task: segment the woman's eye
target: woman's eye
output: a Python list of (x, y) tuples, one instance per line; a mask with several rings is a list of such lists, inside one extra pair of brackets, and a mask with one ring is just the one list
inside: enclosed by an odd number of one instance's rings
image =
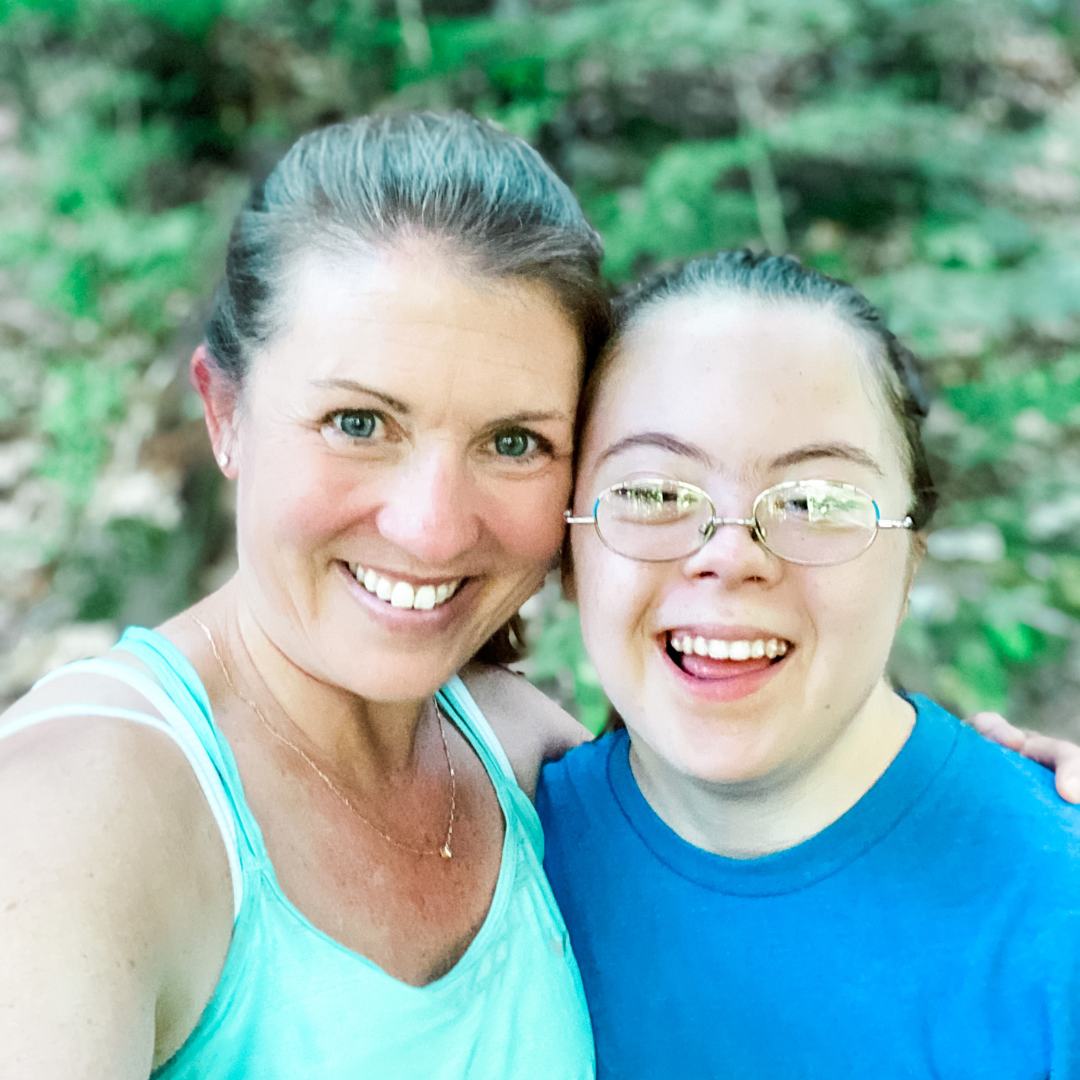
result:
[(515, 458), (520, 458), (528, 456), (537, 449), (537, 439), (527, 432), (520, 430), (511, 430), (496, 434), (494, 438), (494, 445), (496, 453), (500, 456)]
[(340, 413), (334, 418), (337, 427), (346, 435), (352, 438), (363, 439), (370, 439), (376, 432), (380, 423), (378, 415), (373, 412), (360, 411)]

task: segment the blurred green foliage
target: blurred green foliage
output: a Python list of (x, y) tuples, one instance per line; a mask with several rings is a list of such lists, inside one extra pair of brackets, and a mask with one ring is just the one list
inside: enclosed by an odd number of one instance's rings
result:
[[(228, 511), (202, 443), (181, 372), (219, 268), (226, 231), (251, 174), (260, 175), (300, 131), (373, 108), (462, 108), (489, 117), (533, 141), (572, 185), (607, 242), (607, 272), (615, 286), (666, 262), (727, 246), (788, 248), (823, 270), (855, 281), (888, 310), (892, 325), (925, 357), (940, 394), (927, 431), (946, 499), (893, 661), (897, 678), (962, 710), (1000, 706), (1032, 724), (1061, 729), (1074, 715), (1080, 677), (1080, 95), (1076, 0), (321, 0), (0, 0), (0, 487), (5, 493), (0, 647), (75, 620), (156, 621), (213, 585), (228, 556)], [(539, 607), (531, 676), (573, 700), (591, 724), (605, 712), (570, 606), (553, 598)]]

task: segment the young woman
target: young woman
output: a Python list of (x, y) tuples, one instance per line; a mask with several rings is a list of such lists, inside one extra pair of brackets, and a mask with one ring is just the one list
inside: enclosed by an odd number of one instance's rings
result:
[(787, 259), (743, 253), (724, 253), (644, 286), (623, 305), (618, 332), (586, 391), (585, 425), (572, 514), (572, 575), (587, 649), (626, 728), (544, 767), (537, 803), (547, 839), (545, 864), (581, 965), (602, 1077), (1008, 1077), (1080, 1076), (1080, 812), (1057, 799), (1051, 774), (986, 742), (930, 701), (894, 691), (883, 672), (904, 609), (935, 499), (918, 430), (925, 407), (911, 359), (858, 292)]

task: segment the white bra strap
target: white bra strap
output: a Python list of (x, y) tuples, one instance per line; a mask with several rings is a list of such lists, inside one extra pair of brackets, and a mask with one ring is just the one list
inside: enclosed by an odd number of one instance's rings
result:
[[(18, 718), (0, 729), (0, 739), (45, 721), (76, 716), (106, 717), (136, 722), (153, 728), (168, 736), (184, 754), (192, 768), (223, 838), (229, 863), (234, 907), (234, 923), (239, 914), (243, 898), (243, 880), (233, 815), (220, 778), (206, 750), (186, 722), (181, 727), (149, 714), (133, 710), (89, 704), (67, 704), (38, 710)], [(130, 673), (145, 682), (151, 682), (132, 669)], [(110, 671), (93, 672), (117, 677)], [(133, 680), (130, 685), (142, 692)], [(124, 666), (109, 664), (109, 669)], [(172, 711), (179, 712), (173, 705)]]

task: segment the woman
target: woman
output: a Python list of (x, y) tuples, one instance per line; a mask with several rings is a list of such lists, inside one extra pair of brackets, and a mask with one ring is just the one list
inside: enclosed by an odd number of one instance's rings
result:
[(985, 742), (927, 699), (894, 693), (883, 671), (902, 617), (935, 498), (919, 433), (924, 404), (912, 361), (860, 293), (784, 258), (722, 253), (643, 286), (623, 306), (618, 332), (586, 391), (586, 416), (572, 521), (573, 575), (586, 646), (626, 728), (545, 767), (537, 800), (547, 839), (546, 865), (579, 959), (594, 1026), (599, 1076), (612, 1077), (999, 1077), (1080, 1076), (1080, 857), (1080, 813), (1057, 800), (1049, 774)]
[(238, 574), (224, 589), (154, 632), (131, 630), (107, 661), (73, 665), (43, 682), (8, 714), (0, 734), (0, 940), (0, 1060), (15, 1076), (204, 1077), (351, 1076), (588, 1077), (593, 1057), (576, 968), (538, 863), (539, 827), (527, 800), (541, 760), (582, 739), (581, 731), (523, 682), (488, 666), (461, 666), (473, 656), (507, 656), (510, 616), (540, 582), (562, 539), (578, 388), (605, 333), (607, 308), (596, 281), (600, 244), (566, 189), (524, 143), (460, 116), (358, 121), (301, 139), (240, 216), (230, 245), (227, 280), (193, 368), (220, 468), (238, 484)]
[(333, 1077), (374, 1076), (586, 1078), (592, 1074), (591, 1036), (576, 967), (540, 865), (539, 823), (514, 774), (531, 790), (541, 758), (581, 739), (577, 726), (518, 678), (491, 668), (464, 673), (484, 712), (454, 673), (479, 652), (508, 649), (507, 621), (540, 585), (562, 541), (578, 390), (607, 327), (607, 301), (598, 284), (599, 242), (567, 188), (525, 143), (476, 120), (425, 115), (355, 121), (301, 138), (241, 213), (230, 241), (226, 280), (192, 370), (220, 468), (237, 483), (238, 573), (226, 587), (155, 631), (130, 630), (107, 660), (72, 665), (41, 683), (7, 715), (0, 747), (0, 908), (5, 957), (0, 967), (0, 1052), (4, 1075), (27, 1077)]

